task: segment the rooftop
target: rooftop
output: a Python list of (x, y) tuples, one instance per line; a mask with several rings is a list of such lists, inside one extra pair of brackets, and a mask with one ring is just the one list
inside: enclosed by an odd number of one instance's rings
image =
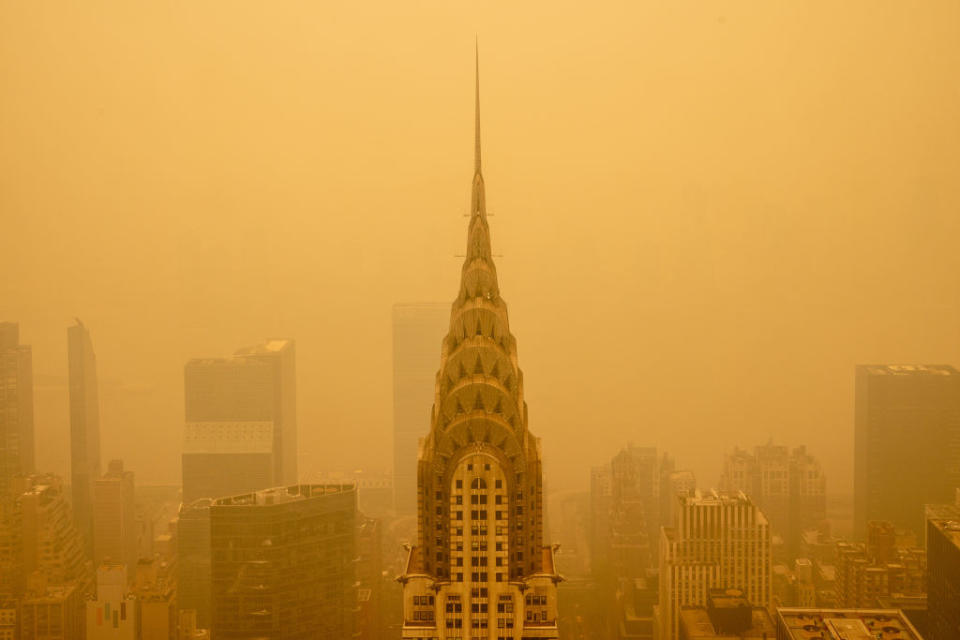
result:
[(238, 349), (235, 353), (236, 356), (255, 355), (267, 354), (279, 352), (294, 343), (291, 339), (272, 338), (274, 339), (269, 339), (262, 343)]
[(687, 640), (704, 640), (718, 638), (735, 638), (739, 640), (772, 640), (776, 637), (775, 628), (768, 612), (763, 607), (751, 607), (751, 626), (747, 629), (734, 633), (723, 633), (716, 629), (706, 609), (702, 607), (684, 606), (680, 612), (680, 626), (685, 629)]
[(946, 538), (952, 542), (954, 546), (960, 547), (960, 520), (948, 519), (950, 520), (930, 520), (930, 525), (941, 531)]
[(355, 490), (355, 484), (304, 484), (273, 488), (236, 496), (221, 498), (213, 501), (212, 506), (218, 507), (241, 506), (268, 506), (289, 503), (327, 495), (335, 494)]
[(908, 376), (934, 375), (939, 376), (945, 376), (960, 375), (960, 373), (954, 367), (949, 365), (913, 364), (884, 364), (880, 365), (859, 365), (871, 375)]
[(777, 636), (789, 640), (922, 640), (922, 638), (900, 610), (874, 609), (821, 609), (779, 608), (777, 614), (779, 631), (786, 635)]

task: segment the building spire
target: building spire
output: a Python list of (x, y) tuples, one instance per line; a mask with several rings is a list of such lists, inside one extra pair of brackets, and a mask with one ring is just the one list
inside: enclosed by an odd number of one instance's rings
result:
[(481, 149), (480, 126), (480, 101), (479, 94), (480, 90), (479, 77), (479, 65), (478, 42), (475, 42), (476, 85), (475, 102), (475, 174), (481, 174)]

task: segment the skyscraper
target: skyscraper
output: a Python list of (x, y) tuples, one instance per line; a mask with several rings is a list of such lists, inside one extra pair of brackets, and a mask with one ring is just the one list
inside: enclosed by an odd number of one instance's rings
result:
[(394, 508), (398, 516), (415, 515), (417, 511), (417, 466), (418, 444), (423, 434), (423, 425), (429, 419), (436, 377), (436, 357), (450, 317), (449, 304), (427, 303), (394, 304), (392, 315), (393, 339), (393, 386)]
[(32, 376), (32, 352), (29, 346), (19, 344), (19, 327), (17, 323), (3, 322), (0, 326), (0, 378), (4, 383), (0, 385), (0, 500), (11, 489), (14, 476), (32, 474), (34, 467), (33, 381)]
[(210, 534), (212, 561), (212, 634), (213, 638), (291, 640), (350, 638), (355, 630), (357, 603), (356, 579), (357, 494), (354, 485), (294, 485), (215, 500), (210, 509)]
[(271, 387), (273, 399), (271, 418), (274, 424), (275, 476), (275, 485), (291, 485), (296, 483), (298, 478), (296, 376), (295, 353), (295, 342), (291, 339), (268, 339), (266, 342), (237, 350), (233, 357), (264, 363), (269, 366), (271, 373)]
[(88, 329), (77, 319), (77, 324), (67, 329), (71, 439), (71, 478), (74, 516), (79, 530), (83, 538), (88, 557), (93, 555), (93, 514), (92, 509), (94, 486), (101, 473), (100, 460), (100, 436), (98, 384), (96, 358)]
[(477, 77), (474, 168), (467, 249), (458, 292), (452, 308), (448, 333), (443, 341), (430, 429), (420, 448), (418, 467), (418, 544), (410, 549), (405, 573), (399, 578), (404, 585), (404, 638), (557, 638), (557, 583), (560, 579), (554, 567), (553, 547), (543, 545), (544, 508), (540, 441), (529, 432), (522, 374), (518, 366), (516, 341), (509, 329), (506, 304), (501, 298), (490, 246), (480, 148), (479, 81)]
[(296, 481), (296, 416), (295, 353), (293, 340), (277, 339), (236, 351), (231, 358), (193, 359), (185, 366), (185, 435), (182, 465), (184, 502), (189, 503), (202, 498), (214, 498), (243, 493)]
[(210, 507), (212, 501), (207, 497), (191, 503), (183, 503), (180, 508), (177, 527), (177, 571), (178, 575), (177, 596), (177, 608), (181, 611), (195, 611), (195, 623), (204, 629), (209, 629), (211, 614), (211, 574), (210, 525)]
[(106, 562), (126, 565), (127, 575), (131, 578), (136, 569), (138, 545), (134, 495), (134, 472), (124, 470), (123, 461), (113, 460), (109, 462), (107, 472), (95, 483), (93, 512), (94, 520), (94, 562), (97, 567)]
[(659, 638), (674, 639), (678, 635), (680, 609), (686, 605), (706, 605), (709, 591), (716, 588), (738, 589), (755, 606), (769, 607), (771, 599), (771, 538), (768, 522), (759, 509), (741, 492), (733, 495), (714, 491), (707, 494), (697, 492), (691, 496), (677, 496), (677, 517), (674, 526), (662, 528), (660, 539), (660, 593), (658, 614), (661, 632)]
[(928, 640), (946, 640), (960, 637), (960, 520), (928, 520), (927, 525), (927, 565), (928, 613), (927, 636)]
[(864, 540), (869, 520), (885, 520), (914, 532), (919, 539), (924, 535), (924, 503), (951, 503), (954, 489), (960, 485), (960, 372), (948, 365), (864, 365), (856, 367), (854, 490), (854, 532), (857, 539)]
[(755, 502), (770, 522), (773, 532), (782, 536), (791, 558), (795, 557), (803, 531), (817, 528), (826, 519), (826, 478), (818, 460), (807, 452), (806, 447), (797, 447), (791, 451), (788, 447), (769, 443), (754, 448), (753, 454), (737, 448), (725, 458), (720, 488), (729, 492), (743, 491)]

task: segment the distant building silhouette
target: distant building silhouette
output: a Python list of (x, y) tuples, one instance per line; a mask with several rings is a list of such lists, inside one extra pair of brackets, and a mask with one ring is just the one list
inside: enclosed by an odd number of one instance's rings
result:
[(31, 474), (34, 470), (34, 439), (32, 353), (31, 346), (19, 344), (19, 327), (18, 323), (4, 322), (0, 324), (0, 378), (3, 382), (0, 386), (0, 499), (8, 498), (15, 476)]
[(357, 610), (357, 493), (353, 485), (296, 485), (218, 499), (210, 506), (210, 522), (212, 593), (212, 634), (213, 638), (247, 639), (280, 638), (292, 640), (322, 638), (350, 638), (355, 633)]
[(243, 493), (296, 481), (296, 416), (295, 353), (293, 340), (277, 339), (237, 351), (231, 358), (192, 359), (185, 367), (185, 415), (186, 419), (182, 465), (183, 473), (183, 500), (188, 504), (202, 498), (214, 498)]
[(861, 365), (856, 368), (854, 487), (854, 535), (859, 540), (865, 539), (869, 520), (887, 520), (897, 527), (910, 528), (920, 539), (924, 533), (924, 504), (929, 503), (947, 503), (953, 501), (953, 492), (960, 482), (960, 372), (948, 365)]
[(82, 547), (82, 539), (76, 528), (69, 503), (65, 495), (62, 478), (51, 474), (39, 474), (20, 479), (20, 521), (22, 525), (23, 573), (32, 580), (41, 574), (43, 583), (54, 585), (77, 583), (84, 593), (90, 583), (90, 569)]
[(132, 579), (131, 571), (135, 571), (138, 557), (138, 531), (136, 520), (134, 490), (134, 473), (125, 469), (121, 460), (110, 460), (106, 473), (95, 483), (93, 512), (94, 520), (94, 565), (99, 567), (105, 563), (123, 564), (126, 569), (126, 575)]
[(661, 638), (676, 638), (679, 634), (681, 609), (688, 605), (705, 606), (711, 589), (738, 589), (754, 606), (769, 607), (771, 602), (771, 540), (769, 524), (759, 508), (743, 493), (732, 494), (717, 492), (698, 492), (691, 496), (677, 496), (677, 518), (673, 526), (661, 529), (660, 548), (660, 594), (657, 614)]
[(101, 476), (100, 445), (100, 420), (97, 363), (89, 331), (78, 319), (77, 324), (67, 329), (70, 412), (71, 482), (73, 512), (79, 530), (84, 539), (87, 556), (93, 556), (93, 506), (94, 484)]
[(450, 316), (450, 305), (435, 303), (394, 304), (392, 314), (393, 348), (393, 469), (394, 510), (398, 516), (413, 516), (417, 510), (417, 466), (418, 444), (429, 424), (441, 344)]
[(750, 497), (769, 520), (773, 533), (782, 536), (790, 560), (795, 558), (803, 531), (815, 529), (826, 519), (826, 479), (819, 461), (807, 452), (803, 446), (791, 450), (787, 447), (769, 444), (757, 446), (752, 454), (737, 448), (725, 458), (720, 488), (731, 492), (742, 491)]

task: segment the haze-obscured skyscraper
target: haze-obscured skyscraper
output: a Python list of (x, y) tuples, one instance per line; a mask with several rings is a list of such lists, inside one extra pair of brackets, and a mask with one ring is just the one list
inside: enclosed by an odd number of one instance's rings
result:
[(540, 440), (529, 432), (522, 373), (518, 365), (516, 341), (509, 328), (507, 306), (500, 294), (491, 248), (480, 153), (479, 84), (477, 80), (475, 158), (467, 249), (447, 334), (443, 341), (430, 429), (420, 448), (418, 464), (418, 544), (410, 549), (403, 576), (403, 638), (557, 638), (557, 584), (561, 579), (555, 569), (553, 547), (543, 545), (544, 507)]
[(71, 448), (71, 485), (73, 502), (72, 507), (79, 531), (83, 535), (88, 557), (93, 555), (93, 505), (94, 484), (101, 476), (100, 452), (99, 396), (98, 389), (97, 363), (89, 331), (78, 319), (77, 324), (67, 329), (70, 410)]
[(854, 491), (854, 532), (857, 539), (864, 540), (869, 520), (886, 520), (898, 527), (911, 529), (920, 540), (924, 534), (924, 504), (929, 503), (950, 503), (955, 489), (960, 485), (960, 372), (948, 365), (861, 365), (856, 368)]
[(705, 606), (711, 589), (738, 589), (754, 606), (769, 607), (771, 600), (771, 539), (769, 523), (759, 509), (744, 493), (732, 494), (716, 492), (704, 493), (698, 492), (692, 496), (677, 496), (677, 518), (674, 526), (662, 528), (660, 540), (660, 591), (658, 614), (661, 633), (659, 638), (672, 639), (677, 638), (681, 608), (687, 605)]
[(927, 569), (928, 611), (927, 640), (947, 640), (960, 638), (960, 520), (928, 520), (927, 525)]
[(75, 582), (81, 586), (81, 593), (89, 583), (91, 578), (86, 558), (83, 553), (82, 540), (75, 525), (70, 506), (65, 494), (62, 478), (49, 474), (42, 474), (22, 479), (19, 483), (24, 490), (20, 497), (20, 514), (22, 529), (23, 571), (26, 577), (35, 573), (42, 574), (44, 581), (54, 585)]
[(430, 419), (430, 410), (433, 400), (438, 358), (442, 340), (450, 319), (450, 305), (438, 303), (394, 304), (392, 315), (393, 339), (393, 438), (394, 508), (398, 516), (415, 515), (417, 507), (417, 466), (418, 444)]
[(295, 348), (292, 340), (276, 339), (237, 351), (231, 358), (193, 359), (185, 366), (185, 434), (183, 460), (183, 499), (187, 504), (201, 498), (213, 498), (242, 493), (296, 481), (296, 419)]
[(206, 498), (190, 503), (183, 503), (180, 508), (177, 527), (177, 571), (178, 575), (177, 596), (177, 608), (181, 611), (195, 611), (195, 623), (202, 629), (210, 629), (211, 607), (211, 561), (210, 538), (210, 511), (211, 499)]
[(34, 469), (34, 443), (32, 353), (30, 346), (19, 344), (19, 324), (4, 321), (0, 326), (0, 382), (0, 435), (0, 499), (11, 489), (14, 476), (31, 474)]
[(754, 448), (753, 454), (737, 448), (725, 458), (720, 485), (721, 489), (730, 492), (744, 491), (762, 511), (770, 523), (774, 533), (782, 537), (792, 558), (797, 552), (802, 531), (816, 529), (826, 519), (826, 479), (819, 461), (807, 452), (803, 446), (791, 450), (785, 446), (775, 445), (771, 442)]
[(210, 506), (210, 532), (212, 563), (212, 634), (213, 638), (293, 640), (350, 638), (355, 630), (357, 611), (357, 492), (353, 485), (296, 485), (218, 499)]
[(118, 563), (127, 566), (127, 575), (131, 576), (131, 571), (135, 571), (138, 553), (138, 532), (136, 521), (133, 472), (124, 469), (122, 460), (110, 460), (106, 473), (95, 483), (93, 511), (94, 523), (94, 564), (98, 567), (104, 563)]

